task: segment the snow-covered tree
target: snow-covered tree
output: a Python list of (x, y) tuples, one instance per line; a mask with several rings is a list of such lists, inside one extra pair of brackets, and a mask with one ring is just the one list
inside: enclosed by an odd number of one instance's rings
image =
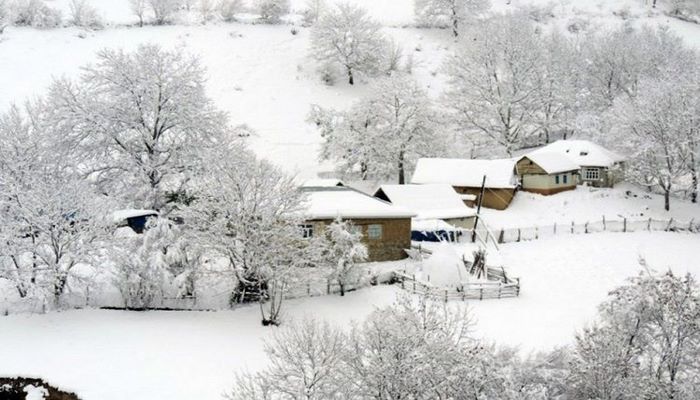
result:
[(491, 6), (490, 0), (415, 0), (414, 5), (417, 23), (421, 26), (434, 27), (449, 27), (452, 31), (453, 35), (457, 37), (465, 24), (488, 11)]
[(697, 136), (695, 132), (700, 128), (697, 111), (697, 93), (682, 80), (660, 80), (650, 79), (642, 82), (639, 86), (636, 98), (619, 103), (615, 110), (621, 118), (621, 131), (618, 135), (619, 140), (628, 151), (629, 160), (626, 172), (628, 178), (642, 185), (656, 187), (664, 193), (664, 208), (669, 211), (671, 195), (681, 182), (690, 172), (691, 159), (697, 150), (692, 149), (692, 138)]
[(163, 25), (172, 22), (172, 19), (177, 12), (180, 8), (182, 4), (182, 0), (147, 0), (147, 3), (153, 14), (154, 18), (154, 23), (157, 25)]
[(697, 377), (700, 371), (696, 362), (700, 349), (700, 292), (697, 284), (692, 276), (678, 277), (669, 272), (661, 276), (642, 276), (632, 279), (630, 283), (611, 292), (609, 300), (600, 306), (600, 322), (592, 328), (586, 330), (577, 337), (570, 382), (575, 398), (624, 399), (652, 398), (659, 399), (689, 399), (698, 397)]
[(266, 399), (294, 399), (317, 400), (353, 398), (344, 383), (344, 360), (348, 350), (346, 345), (347, 337), (341, 330), (332, 327), (327, 323), (321, 323), (314, 320), (305, 320), (301, 322), (296, 322), (275, 334), (273, 340), (265, 344), (265, 351), (270, 361), (270, 368), (255, 374), (238, 374), (235, 388), (226, 397), (231, 400)]
[(363, 271), (358, 264), (367, 260), (368, 254), (366, 245), (362, 243), (362, 232), (350, 222), (342, 220), (339, 218), (325, 228), (324, 235), (320, 241), (320, 259), (323, 266), (329, 269), (328, 278), (338, 284), (340, 288), (340, 295), (344, 296), (347, 285), (358, 281), (361, 276)]
[(115, 245), (109, 253), (114, 270), (112, 281), (122, 294), (125, 307), (133, 309), (147, 309), (155, 306), (166, 297), (173, 298), (194, 297), (198, 272), (199, 252), (183, 233), (181, 228), (166, 218), (158, 218), (149, 221), (143, 234), (114, 238)]
[(70, 7), (71, 18), (70, 23), (76, 26), (94, 29), (100, 29), (104, 27), (104, 24), (95, 7), (87, 0), (71, 0)]
[(543, 61), (539, 38), (532, 23), (516, 14), (507, 14), (481, 22), (480, 29), (474, 29), (474, 38), (466, 38), (454, 56), (447, 61), (446, 67), (449, 78), (449, 86), (444, 100), (445, 106), (451, 110), (457, 124), (461, 130), (480, 136), (497, 145), (509, 156), (522, 145), (523, 141), (536, 132), (538, 128), (535, 117), (536, 111), (541, 105), (539, 95), (540, 87), (539, 68)]
[(147, 0), (129, 0), (131, 10), (134, 15), (138, 17), (139, 21), (139, 27), (143, 27), (145, 20), (146, 13), (148, 4), (147, 5)]
[(362, 73), (370, 75), (376, 74), (382, 63), (384, 50), (387, 43), (385, 36), (381, 33), (381, 27), (379, 23), (370, 18), (366, 10), (350, 3), (342, 3), (326, 11), (314, 26), (311, 35), (311, 52), (313, 57), (322, 64), (331, 64), (341, 66), (347, 75), (349, 84), (354, 84), (356, 73)]
[(237, 14), (242, 11), (244, 5), (242, 0), (220, 0), (217, 6), (218, 13), (223, 21), (230, 22), (235, 21)]
[(215, 0), (199, 0), (198, 6), (198, 10), (200, 14), (203, 21), (207, 22), (215, 18), (216, 10), (216, 4)]
[(11, 25), (13, 21), (13, 17), (10, 13), (11, 11), (9, 3), (9, 0), (0, 0), (0, 35), (3, 33), (7, 26)]
[(341, 112), (324, 109), (318, 106), (313, 106), (308, 120), (318, 126), (324, 138), (321, 154), (322, 158), (340, 162), (339, 171), (345, 175), (354, 174), (358, 169), (363, 180), (371, 177), (384, 178), (395, 177), (400, 184), (406, 183), (406, 173), (417, 159), (423, 156), (433, 156), (442, 152), (434, 126), (435, 120), (435, 112), (427, 95), (413, 80), (406, 76), (396, 75), (379, 81), (368, 96), (352, 106), (350, 110)]
[(264, 325), (280, 324), (280, 309), (286, 289), (298, 280), (299, 267), (309, 263), (310, 254), (300, 232), (302, 195), (293, 181), (267, 162), (259, 160), (237, 145), (229, 146), (223, 145), (211, 152), (207, 160), (207, 171), (198, 182), (194, 182), (193, 200), (185, 215), (186, 224), (194, 226), (198, 236), (197, 240), (215, 254), (228, 261), (228, 274), (236, 279), (237, 287), (232, 295), (232, 302), (259, 301)]
[(256, 8), (261, 19), (267, 23), (276, 24), (280, 22), (282, 17), (290, 13), (290, 4), (289, 0), (256, 0)]
[(327, 7), (326, 0), (306, 0), (305, 7), (302, 13), (305, 26), (310, 26), (314, 25), (325, 11)]
[(73, 82), (65, 79), (54, 81), (49, 97), (53, 130), (63, 137), (68, 157), (76, 157), (75, 162), (106, 192), (137, 208), (155, 209), (167, 213), (167, 200), (175, 197), (189, 178), (204, 162), (197, 161), (203, 149), (215, 138), (226, 137), (229, 133), (227, 115), (217, 110), (204, 91), (204, 72), (198, 60), (178, 50), (167, 51), (153, 45), (141, 45), (133, 54), (119, 50), (103, 50), (99, 52), (97, 64), (85, 67), (79, 81)]

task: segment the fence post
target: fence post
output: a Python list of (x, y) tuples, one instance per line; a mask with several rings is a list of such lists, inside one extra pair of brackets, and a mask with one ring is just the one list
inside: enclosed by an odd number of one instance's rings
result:
[(307, 296), (309, 296), (309, 298), (311, 293), (310, 286), (310, 282), (307, 281), (306, 285), (307, 287)]
[(648, 220), (648, 224), (647, 229), (649, 231), (651, 231), (651, 224), (652, 220), (651, 216)]
[(574, 232), (574, 228), (575, 224), (574, 221), (572, 221), (571, 226), (571, 234), (575, 233)]
[(557, 226), (556, 221), (553, 226), (553, 234), (556, 235), (557, 233)]
[(623, 232), (627, 232), (627, 219), (625, 216), (623, 219)]
[(498, 298), (501, 299), (502, 293), (502, 285), (499, 285), (499, 287)]
[(587, 234), (589, 233), (588, 228), (588, 226), (589, 222), (586, 222), (584, 226), (585, 232)]
[(539, 227), (537, 226), (535, 226), (535, 238), (536, 240), (539, 239)]
[(522, 229), (518, 228), (518, 233), (517, 242), (520, 242), (521, 240), (521, 230)]
[(415, 274), (412, 275), (413, 289), (414, 294), (416, 290), (416, 283)]
[(516, 278), (517, 282), (516, 291), (516, 297), (519, 297), (520, 289), (520, 278), (518, 278), (520, 277)]
[(448, 301), (448, 289), (445, 289), (445, 300), (444, 300), (446, 304)]
[(500, 230), (498, 242), (499, 244), (503, 244), (504, 242), (504, 230), (503, 228)]
[(673, 223), (673, 218), (670, 218), (670, 219), (666, 228), (665, 231), (669, 232)]
[[(330, 295), (331, 293), (331, 283), (329, 279), (327, 282), (327, 294)], [(403, 285), (402, 283), (402, 287), (403, 289)]]
[(694, 230), (693, 226), (694, 218), (691, 218), (690, 223), (689, 221), (688, 231), (692, 233)]
[(602, 218), (602, 220), (604, 231), (606, 231), (606, 222), (605, 215), (603, 215)]
[(462, 286), (462, 301), (465, 301), (466, 299), (466, 290), (468, 290), (463, 287), (465, 286)]
[(405, 289), (405, 276), (402, 276), (401, 279), (401, 288), (404, 289)]
[(481, 287), (480, 290), (480, 300), (483, 300), (483, 287)]

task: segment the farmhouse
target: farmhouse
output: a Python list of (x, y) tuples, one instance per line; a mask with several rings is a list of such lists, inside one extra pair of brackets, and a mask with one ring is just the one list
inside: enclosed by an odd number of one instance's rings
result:
[(556, 153), (566, 156), (579, 167), (579, 175), (578, 184), (585, 184), (596, 187), (612, 187), (621, 180), (621, 173), (624, 166), (624, 157), (597, 144), (586, 140), (559, 140), (527, 154), (528, 156), (545, 153)]
[(411, 218), (415, 216), (414, 212), (405, 209), (344, 186), (330, 186), (310, 187), (306, 186), (301, 189), (307, 196), (306, 206), (304, 213), (306, 221), (302, 228), (305, 236), (310, 237), (317, 235), (324, 231), (325, 227), (333, 222), (337, 217), (351, 222), (362, 231), (363, 241), (367, 247), (369, 255), (369, 261), (389, 261), (402, 259), (407, 256), (405, 250), (410, 248), (411, 242)]
[(558, 153), (537, 152), (524, 156), (516, 162), (516, 172), (520, 180), (522, 190), (547, 195), (558, 193), (563, 191), (575, 189), (577, 182), (577, 178), (579, 171), (579, 166), (566, 156)]
[(418, 160), (412, 179), (412, 184), (449, 184), (458, 194), (477, 196), (472, 201), (470, 197), (462, 199), (468, 206), (478, 202), (483, 178), (486, 176), (484, 197), (481, 204), (485, 207), (501, 210), (505, 209), (510, 205), (517, 187), (517, 179), (514, 173), (515, 161), (511, 159), (483, 160), (462, 159), (423, 158)]

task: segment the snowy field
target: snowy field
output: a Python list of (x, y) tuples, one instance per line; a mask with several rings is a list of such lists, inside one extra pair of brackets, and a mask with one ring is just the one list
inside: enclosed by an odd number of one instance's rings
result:
[[(0, 318), (0, 375), (21, 375), (40, 376), (60, 387), (74, 391), (86, 400), (107, 400), (128, 398), (215, 399), (232, 385), (234, 372), (243, 367), (258, 368), (265, 364), (262, 343), (276, 329), (260, 327), (257, 305), (231, 311), (209, 312), (129, 312), (98, 310), (78, 310), (38, 315), (12, 315)], [(518, 346), (525, 352), (547, 349), (572, 343), (574, 333), (592, 321), (598, 304), (605, 299), (607, 292), (640, 272), (639, 257), (644, 258), (650, 267), (660, 272), (670, 269), (679, 274), (690, 272), (700, 274), (696, 256), (700, 243), (700, 235), (677, 233), (608, 233), (564, 237), (505, 245), (502, 250), (502, 256), (511, 273), (521, 277), (523, 288), (520, 298), (468, 303), (477, 322), (474, 328), (474, 335), (505, 345)], [(285, 303), (287, 320), (309, 317), (328, 320), (345, 328), (354, 320), (360, 320), (376, 307), (390, 304), (401, 291), (398, 287), (381, 286), (350, 293), (344, 298), (333, 296), (294, 300)]]
[[(136, 28), (132, 26), (137, 21), (130, 13), (127, 0), (92, 0), (108, 24), (106, 30), (91, 32), (75, 28), (43, 30), (9, 27), (0, 39), (0, 110), (31, 97), (42, 95), (53, 77), (76, 76), (82, 66), (95, 60), (95, 52), (104, 48), (122, 48), (130, 50), (143, 43), (157, 43), (167, 48), (180, 47), (199, 57), (208, 70), (208, 94), (220, 108), (229, 113), (234, 124), (246, 124), (257, 132), (250, 144), (257, 153), (281, 166), (288, 172), (303, 178), (313, 177), (319, 172), (332, 170), (332, 166), (319, 163), (317, 155), (321, 139), (319, 133), (305, 121), (312, 103), (327, 107), (346, 108), (368, 91), (364, 82), (351, 87), (340, 79), (334, 86), (327, 86), (321, 82), (314, 63), (308, 57), (309, 29), (297, 27), (298, 34), (292, 35), (290, 25), (271, 26), (242, 23), (203, 25), (190, 16), (174, 26)], [(386, 33), (400, 43), (405, 55), (412, 54), (414, 61), (414, 77), (431, 95), (437, 97), (442, 91), (445, 77), (441, 69), (442, 61), (454, 45), (448, 31), (413, 28), (413, 0), (353, 0), (369, 10), (370, 14), (384, 24)], [(620, 25), (624, 21), (612, 13), (628, 7), (632, 16), (627, 20), (636, 25), (667, 25), (692, 45), (700, 45), (700, 26), (673, 19), (658, 12), (649, 13), (643, 0), (629, 0), (612, 2), (576, 1), (513, 0), (508, 6), (505, 0), (495, 0), (492, 7), (497, 11), (530, 4), (551, 5), (551, 16), (541, 22), (550, 25), (564, 25), (572, 19), (582, 18), (589, 21), (590, 32)], [(52, 5), (68, 14), (69, 0), (51, 0)], [(297, 11), (303, 9), (304, 0), (294, 0), (291, 7)]]

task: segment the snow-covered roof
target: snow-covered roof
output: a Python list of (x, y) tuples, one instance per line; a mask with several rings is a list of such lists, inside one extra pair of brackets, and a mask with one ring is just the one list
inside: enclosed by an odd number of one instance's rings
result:
[(301, 186), (304, 187), (326, 187), (345, 186), (342, 181), (338, 179), (330, 178), (318, 178), (314, 179), (310, 179), (303, 182)]
[(458, 231), (459, 229), (441, 219), (418, 219), (414, 218), (411, 223), (411, 227), (412, 231), (424, 232), (445, 231)]
[(465, 187), (481, 187), (483, 176), (486, 176), (486, 188), (516, 188), (516, 179), (514, 173), (515, 159), (482, 160), (478, 159), (454, 159), (432, 158), (423, 158), (418, 160), (412, 179), (413, 184), (430, 184), (439, 183)]
[(429, 184), (423, 185), (410, 184), (406, 185), (382, 185), (375, 193), (375, 197), (383, 197), (382, 194), (393, 204), (413, 211), (417, 214), (416, 218), (421, 219), (438, 219), (461, 218), (470, 217), (476, 215), (476, 211), (472, 208), (466, 206), (458, 193), (449, 184)]
[(351, 188), (335, 186), (337, 187), (315, 187), (301, 188), (307, 196), (304, 214), (306, 218), (310, 220), (343, 218), (348, 219), (359, 218), (376, 219), (385, 218), (389, 219), (410, 218), (416, 215), (413, 211), (403, 208), (365, 194)]
[(533, 152), (522, 157), (523, 158), (527, 158), (542, 168), (548, 174), (553, 174), (570, 171), (578, 170), (580, 166), (574, 162), (567, 156), (563, 154), (555, 152)]
[(142, 209), (125, 209), (123, 210), (114, 211), (112, 215), (115, 222), (119, 222), (131, 218), (146, 216), (158, 215), (158, 212), (154, 210)]
[(626, 160), (622, 155), (609, 150), (595, 143), (585, 140), (559, 140), (535, 150), (527, 155), (547, 153), (558, 153), (566, 156), (580, 167), (588, 166), (605, 167), (612, 167), (616, 163)]

